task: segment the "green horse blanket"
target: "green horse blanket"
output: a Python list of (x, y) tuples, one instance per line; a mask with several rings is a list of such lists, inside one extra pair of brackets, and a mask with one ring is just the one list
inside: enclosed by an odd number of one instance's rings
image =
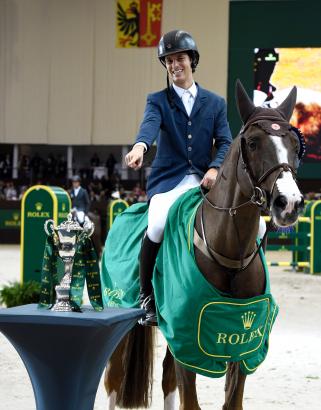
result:
[[(164, 239), (157, 257), (153, 281), (159, 326), (175, 359), (188, 369), (206, 376), (215, 377), (223, 376), (227, 370), (227, 362), (238, 361), (244, 374), (252, 374), (266, 357), (271, 329), (277, 314), (278, 308), (270, 292), (270, 282), (263, 252), (260, 253), (266, 276), (266, 287), (264, 295), (248, 299), (235, 299), (222, 294), (207, 281), (197, 267), (194, 256), (193, 239), (194, 222), (196, 211), (202, 199), (199, 187), (195, 188), (180, 197), (170, 209), (164, 234)], [(147, 204), (135, 204), (117, 217), (107, 239), (102, 262), (102, 282), (104, 303), (108, 306), (139, 307), (139, 272), (138, 259), (142, 239), (147, 226)]]

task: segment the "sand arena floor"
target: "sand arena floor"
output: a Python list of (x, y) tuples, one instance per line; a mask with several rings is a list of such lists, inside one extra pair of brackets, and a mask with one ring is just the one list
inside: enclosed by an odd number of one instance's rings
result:
[[(271, 283), (273, 294), (279, 305), (280, 311), (271, 336), (269, 353), (267, 359), (254, 375), (247, 378), (244, 402), (244, 410), (280, 410), (295, 409), (320, 410), (321, 403), (321, 276), (314, 276), (288, 271), (281, 268), (271, 268)], [(31, 385), (28, 375), (20, 358), (14, 349), (4, 336), (0, 333), (0, 410), (35, 410), (35, 404)], [(199, 400), (202, 410), (210, 410), (221, 409), (224, 399), (224, 379), (213, 379), (199, 376), (197, 381)], [(7, 282), (19, 279), (19, 246), (0, 245), (0, 287)], [(158, 333), (152, 409), (157, 410), (163, 409), (161, 385), (161, 365), (165, 350), (165, 343), (162, 335)], [(96, 399), (95, 410), (107, 410), (107, 402), (104, 386), (100, 383)], [(277, 253), (279, 260), (288, 260), (289, 254)], [(267, 259), (277, 260), (271, 251)], [(178, 397), (175, 406), (178, 410)]]

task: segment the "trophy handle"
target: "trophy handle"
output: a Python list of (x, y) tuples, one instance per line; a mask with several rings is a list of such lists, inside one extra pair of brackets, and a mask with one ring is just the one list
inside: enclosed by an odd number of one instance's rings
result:
[[(44, 224), (44, 229), (48, 237), (49, 236), (50, 236), (54, 234), (54, 220), (50, 219), (48, 220), (46, 220)], [(50, 228), (51, 232), (49, 230)]]
[(90, 220), (89, 220), (85, 222), (83, 228), (84, 228), (84, 232), (87, 237), (91, 237), (94, 232), (95, 227), (93, 222)]

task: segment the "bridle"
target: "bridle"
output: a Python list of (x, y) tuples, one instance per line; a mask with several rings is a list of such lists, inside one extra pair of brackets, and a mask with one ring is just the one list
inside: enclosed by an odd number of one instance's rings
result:
[[(245, 133), (249, 126), (258, 124), (259, 120), (280, 121), (280, 118), (271, 116), (256, 116), (253, 120), (246, 123), (241, 129), (239, 133), (240, 142), (239, 146), (238, 155), (237, 168), (239, 165), (239, 161), (241, 161), (241, 166), (247, 174), (251, 188), (252, 194), (249, 200), (235, 207), (222, 207), (212, 204), (202, 190), (202, 194), (205, 201), (213, 208), (220, 211), (227, 211), (231, 216), (236, 214), (238, 209), (251, 204), (256, 205), (269, 214), (269, 199), (272, 195), (274, 190), (275, 184), (280, 175), (284, 171), (290, 171), (295, 178), (296, 176), (296, 171), (289, 163), (280, 163), (273, 166), (263, 173), (259, 178), (255, 178), (254, 174), (247, 156), (246, 147)], [(273, 173), (278, 170), (279, 171), (274, 179), (273, 183), (269, 192), (267, 193), (261, 186), (264, 181)], [(304, 153), (305, 147), (302, 147), (303, 141), (303, 137), (300, 131), (296, 128), (289, 125), (289, 130), (295, 132), (297, 136), (302, 138), (302, 140), (300, 139), (300, 148), (299, 159), (301, 159)], [(301, 147), (303, 151), (301, 153)]]
[[(238, 170), (240, 160), (241, 162), (241, 167), (245, 172), (250, 183), (251, 193), (250, 199), (234, 207), (220, 207), (210, 201), (201, 187), (201, 192), (204, 200), (201, 205), (201, 219), (202, 239), (212, 260), (227, 268), (233, 269), (234, 274), (247, 268), (253, 261), (260, 250), (266, 238), (269, 229), (267, 229), (260, 243), (250, 256), (245, 259), (242, 250), (239, 232), (235, 221), (235, 217), (239, 209), (249, 205), (255, 205), (270, 215), (270, 201), (277, 181), (283, 171), (290, 171), (295, 178), (297, 172), (289, 163), (280, 163), (273, 166), (263, 173), (259, 178), (255, 178), (254, 174), (247, 155), (245, 133), (249, 126), (257, 124), (260, 120), (267, 121), (280, 121), (280, 117), (268, 116), (256, 116), (252, 121), (248, 121), (241, 129), (239, 134), (240, 142), (238, 152), (238, 160), (236, 166)], [(205, 202), (212, 208), (218, 211), (228, 212), (232, 218), (239, 244), (240, 253), (240, 257), (239, 261), (231, 259), (224, 256), (219, 254), (209, 247), (206, 240), (204, 221), (204, 204)], [(295, 132), (300, 142), (299, 160), (302, 158), (305, 149), (303, 136), (298, 129), (289, 125), (289, 130)], [(263, 182), (275, 172), (277, 172), (269, 192), (262, 188)], [(236, 269), (237, 261), (240, 266)], [(228, 258), (232, 262), (228, 263)]]

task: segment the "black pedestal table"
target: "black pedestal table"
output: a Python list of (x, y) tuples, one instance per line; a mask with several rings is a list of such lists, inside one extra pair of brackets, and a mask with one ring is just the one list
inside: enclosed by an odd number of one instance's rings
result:
[(35, 395), (37, 410), (93, 410), (95, 398), (100, 379), (107, 361), (123, 337), (137, 322), (145, 314), (139, 309), (131, 309), (109, 308), (101, 312), (95, 312), (91, 307), (85, 307), (82, 313), (56, 312), (38, 308), (36, 304), (17, 307), (0, 310), (0, 329), (16, 349), (23, 361), (30, 377)]

